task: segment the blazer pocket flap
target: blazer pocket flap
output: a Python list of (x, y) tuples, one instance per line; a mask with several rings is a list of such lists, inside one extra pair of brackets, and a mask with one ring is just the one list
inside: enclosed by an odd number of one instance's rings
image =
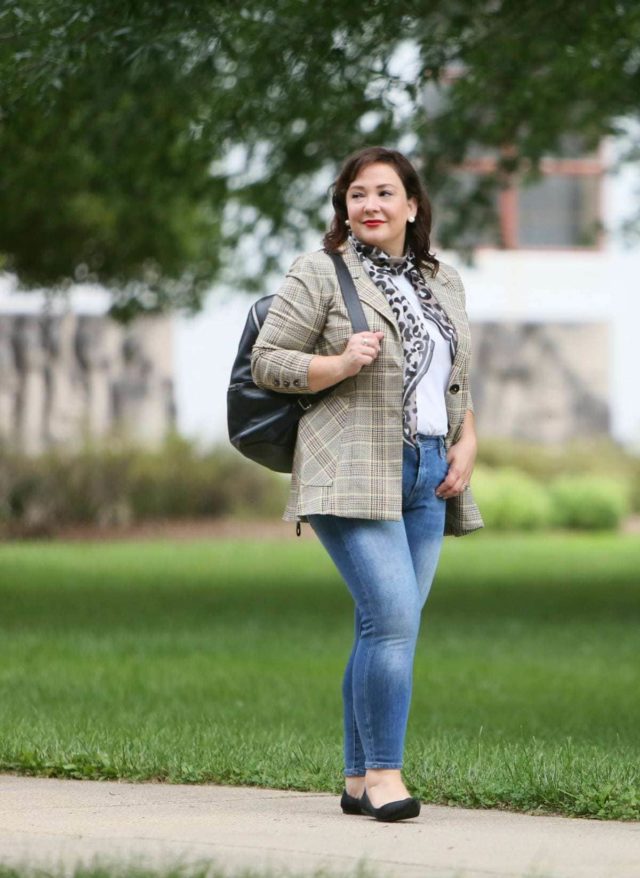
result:
[(326, 397), (305, 414), (300, 421), (298, 431), (297, 453), (294, 468), (298, 471), (301, 484), (312, 486), (330, 486), (334, 478), (341, 445), (341, 433), (347, 421), (347, 415), (350, 403), (348, 396), (333, 394)]

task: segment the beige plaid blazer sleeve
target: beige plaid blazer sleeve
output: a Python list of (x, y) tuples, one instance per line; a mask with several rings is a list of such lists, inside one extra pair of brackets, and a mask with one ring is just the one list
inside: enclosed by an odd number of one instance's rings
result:
[(308, 393), (308, 370), (310, 361), (316, 354), (316, 348), (326, 323), (332, 292), (329, 284), (323, 282), (323, 275), (307, 269), (304, 255), (295, 261), (288, 272), (284, 283), (275, 297), (252, 352), (252, 372), (255, 383), (260, 387), (286, 393)]

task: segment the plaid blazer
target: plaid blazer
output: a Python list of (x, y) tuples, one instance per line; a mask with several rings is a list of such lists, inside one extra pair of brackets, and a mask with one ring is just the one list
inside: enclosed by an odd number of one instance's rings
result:
[[(347, 242), (341, 252), (352, 276), (371, 331), (385, 332), (378, 358), (355, 376), (345, 379), (301, 417), (295, 450), (289, 499), (283, 518), (288, 521), (306, 521), (306, 515), (316, 513), (370, 519), (402, 519), (402, 471), (403, 449), (402, 424), (404, 353), (398, 326), (385, 295), (369, 277), (353, 247)], [(314, 355), (336, 355), (342, 353), (353, 331), (331, 259), (323, 250), (299, 256), (290, 268), (261, 329), (252, 352), (252, 376), (258, 386), (283, 393), (310, 393), (307, 376), (309, 364)], [(466, 410), (473, 408), (469, 387), (470, 337), (463, 286), (456, 269), (441, 262), (436, 278), (424, 274), (437, 300), (447, 312), (459, 335), (446, 398), (449, 427), (446, 439), (447, 449), (458, 440)], [(469, 487), (461, 494), (446, 501), (445, 535), (461, 536), (484, 526)]]

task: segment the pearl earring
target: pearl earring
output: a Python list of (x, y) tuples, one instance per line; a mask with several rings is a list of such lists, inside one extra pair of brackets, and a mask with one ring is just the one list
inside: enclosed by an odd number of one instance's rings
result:
[(345, 225), (346, 227), (350, 227), (350, 223), (349, 220), (345, 220)]
[(408, 218), (408, 222), (413, 223), (415, 221), (415, 217), (413, 216)]

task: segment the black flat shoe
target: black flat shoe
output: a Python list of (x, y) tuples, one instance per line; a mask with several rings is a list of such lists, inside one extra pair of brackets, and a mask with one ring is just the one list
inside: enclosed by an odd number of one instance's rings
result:
[(362, 812), (371, 816), (380, 821), (391, 822), (407, 819), (414, 818), (419, 815), (421, 807), (421, 801), (417, 798), (408, 798), (401, 800), (390, 802), (376, 809), (371, 803), (366, 791), (360, 800)]
[(357, 797), (351, 796), (344, 788), (340, 803), (342, 810), (345, 814), (360, 815), (364, 813), (361, 806), (361, 799)]

